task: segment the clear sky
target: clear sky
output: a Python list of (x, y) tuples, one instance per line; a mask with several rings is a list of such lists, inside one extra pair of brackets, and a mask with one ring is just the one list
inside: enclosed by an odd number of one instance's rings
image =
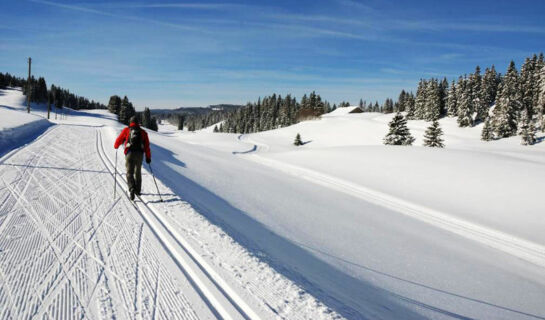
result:
[(483, 68), (493, 64), (503, 73), (513, 58), (518, 68), (525, 57), (545, 50), (545, 0), (490, 0), (414, 1), (372, 0), (228, 1), (136, 1), (0, 0), (0, 71), (25, 77), (27, 56), (33, 57), (33, 74), (81, 95), (106, 103), (111, 94), (127, 95), (140, 108), (204, 106), (217, 103), (244, 103), (272, 93), (293, 94), (299, 98), (306, 92), (314, 90), (332, 103), (347, 100), (355, 104), (361, 99), (382, 101), (387, 97), (396, 98), (401, 89), (415, 90), (419, 78), (446, 76), (450, 79), (473, 71), (476, 64)]

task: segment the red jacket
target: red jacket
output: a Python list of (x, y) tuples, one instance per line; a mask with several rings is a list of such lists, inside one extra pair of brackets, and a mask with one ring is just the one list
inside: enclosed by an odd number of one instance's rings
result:
[[(127, 154), (129, 150), (126, 146), (130, 133), (130, 127), (139, 127), (138, 123), (131, 122), (129, 126), (129, 127), (124, 128), (120, 134), (117, 138), (114, 144), (114, 148), (117, 149), (122, 143), (125, 148), (124, 151), (125, 156)], [(146, 131), (142, 129), (141, 128), (142, 137), (146, 159), (151, 159), (151, 155), (149, 143), (149, 139)]]

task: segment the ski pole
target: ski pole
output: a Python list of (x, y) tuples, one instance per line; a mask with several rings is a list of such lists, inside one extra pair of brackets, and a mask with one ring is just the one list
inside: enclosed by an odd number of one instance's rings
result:
[(148, 163), (150, 170), (150, 171), (152, 174), (153, 179), (156, 186), (156, 188), (160, 198), (160, 202), (163, 202), (163, 200), (161, 196), (160, 192), (158, 188), (158, 186), (156, 182), (155, 175), (154, 177), (153, 171), (151, 165), (151, 163)]
[(116, 197), (116, 185), (117, 185), (116, 181), (117, 165), (117, 157), (118, 153), (117, 150), (119, 149), (116, 149), (115, 163), (114, 168), (114, 201)]

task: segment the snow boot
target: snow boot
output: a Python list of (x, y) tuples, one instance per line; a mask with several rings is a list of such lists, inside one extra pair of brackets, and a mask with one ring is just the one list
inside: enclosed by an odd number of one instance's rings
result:
[(130, 191), (130, 200), (133, 201), (134, 201), (135, 197), (135, 195), (134, 191)]

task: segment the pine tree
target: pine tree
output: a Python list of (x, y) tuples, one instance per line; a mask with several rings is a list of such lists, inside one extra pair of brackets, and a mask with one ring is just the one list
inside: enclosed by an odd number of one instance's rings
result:
[(409, 130), (407, 126), (407, 121), (402, 114), (398, 112), (389, 124), (389, 128), (390, 128), (388, 133), (385, 137), (383, 141), (385, 145), (412, 145), (414, 139), (411, 135)]
[(445, 76), (439, 84), (440, 107), (440, 115), (441, 117), (447, 115), (448, 110), (447, 109), (448, 97), (449, 89), (449, 85), (448, 81)]
[(533, 145), (536, 141), (536, 129), (529, 113), (525, 108), (521, 114), (519, 133), (521, 136), (521, 145)]
[(460, 127), (464, 127), (473, 126), (473, 110), (471, 86), (468, 80), (464, 79), (461, 83), (461, 87), (457, 88), (461, 93), (460, 98), (458, 101), (458, 117), (457, 122)]
[(114, 95), (110, 97), (109, 102), (107, 107), (110, 113), (117, 114), (118, 116), (121, 108), (121, 99), (119, 96), (115, 95)]
[(484, 125), (481, 134), (481, 140), (485, 141), (489, 141), (494, 139), (494, 137), (492, 129), (490, 117), (487, 117), (484, 122)]
[(425, 111), (426, 105), (426, 97), (427, 81), (422, 79), (421, 79), (418, 86), (416, 94), (415, 104), (414, 111), (413, 110), (409, 110), (407, 114), (407, 118), (410, 119), (423, 119)]
[(517, 113), (521, 108), (522, 103), (520, 86), (518, 74), (513, 61), (512, 60), (506, 74), (504, 77), (497, 94), (496, 103), (492, 116), (492, 125), (496, 138), (509, 137), (515, 135), (517, 131)]
[(299, 146), (303, 145), (303, 143), (301, 137), (299, 133), (298, 132), (295, 138), (294, 143), (295, 146)]
[(534, 91), (535, 89), (535, 74), (536, 70), (535, 69), (537, 62), (537, 57), (535, 54), (532, 59), (527, 58), (521, 68), (520, 75), (521, 96), (522, 108), (527, 110), (529, 118), (532, 118), (536, 110), (537, 105), (537, 101), (534, 100), (536, 96)]
[(469, 83), (471, 95), (471, 104), (475, 113), (473, 121), (476, 122), (484, 121), (487, 117), (488, 107), (483, 103), (481, 95), (482, 93), (482, 78), (480, 72), (480, 68), (478, 65), (475, 70), (475, 73), (470, 76)]
[(457, 115), (457, 99), (456, 86), (454, 80), (453, 80), (448, 93), (447, 104), (447, 114), (449, 117), (453, 117)]
[(151, 122), (151, 113), (150, 109), (146, 107), (143, 113), (142, 120), (142, 126), (146, 128), (150, 128), (150, 130), (152, 125)]
[(481, 101), (480, 110), (485, 112), (480, 116), (488, 117), (489, 108), (494, 104), (497, 93), (497, 89), (498, 85), (497, 76), (498, 76), (494, 66), (489, 69), (489, 68), (486, 69), (482, 80), (480, 96), (481, 96)]
[(178, 130), (182, 130), (182, 132), (184, 127), (185, 115), (184, 117), (183, 115), (178, 117), (178, 124), (177, 128)]
[(439, 118), (441, 113), (441, 98), (440, 89), (438, 83), (436, 79), (431, 79), (427, 84), (425, 95), (424, 113), (422, 118), (427, 121), (431, 121), (435, 120)]
[(431, 147), (436, 147), (443, 148), (444, 146), (443, 141), (441, 137), (443, 134), (442, 129), (441, 129), (438, 121), (434, 120), (431, 125), (426, 131), (424, 137), (424, 146)]
[(219, 132), (218, 126), (216, 125), (215, 124), (213, 131), (215, 133)]

